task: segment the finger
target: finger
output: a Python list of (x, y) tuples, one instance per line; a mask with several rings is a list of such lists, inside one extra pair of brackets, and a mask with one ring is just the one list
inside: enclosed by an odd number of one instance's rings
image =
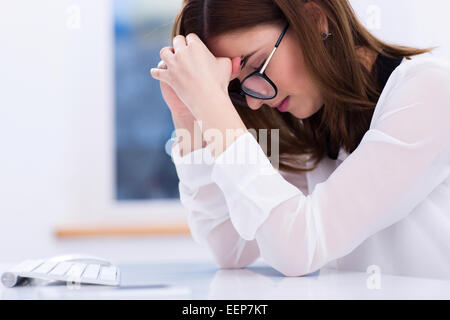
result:
[[(163, 69), (168, 69), (168, 67), (166, 63), (162, 60), (159, 62), (157, 67)], [(169, 50), (173, 53), (174, 53), (174, 48), (172, 47), (168, 47)]]
[(168, 68), (164, 61), (161, 60), (158, 64), (158, 65), (157, 67), (161, 69), (168, 69)]
[(187, 46), (186, 39), (185, 37), (181, 35), (177, 35), (177, 36), (173, 38), (173, 45), (175, 52), (176, 52), (184, 47), (186, 47)]
[(232, 60), (231, 58), (232, 72), (230, 80), (231, 81), (238, 77), (240, 72), (241, 72), (241, 64), (242, 58), (240, 57), (234, 57)]
[(169, 47), (165, 47), (161, 49), (160, 54), (161, 59), (165, 62), (166, 65), (169, 65), (171, 60), (172, 59), (174, 54), (173, 52), (173, 48)]
[(167, 70), (155, 68), (152, 68), (150, 71), (151, 76), (155, 79), (161, 81), (165, 82), (169, 84), (169, 71)]
[(186, 41), (188, 45), (189, 45), (194, 42), (202, 42), (200, 38), (194, 33), (191, 33), (186, 36)]

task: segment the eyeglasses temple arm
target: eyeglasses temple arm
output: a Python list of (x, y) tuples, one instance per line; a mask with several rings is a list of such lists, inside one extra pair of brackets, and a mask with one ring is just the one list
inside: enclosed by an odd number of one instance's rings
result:
[(263, 75), (270, 61), (274, 54), (281, 42), (286, 32), (289, 27), (289, 22), (285, 27), (276, 44), (269, 57), (266, 61), (264, 65), (260, 71), (258, 72)]
[(272, 49), (272, 52), (262, 68), (259, 72), (261, 74), (263, 74), (265, 71), (270, 61), (274, 54), (277, 49), (277, 47), (274, 47), (273, 51)]

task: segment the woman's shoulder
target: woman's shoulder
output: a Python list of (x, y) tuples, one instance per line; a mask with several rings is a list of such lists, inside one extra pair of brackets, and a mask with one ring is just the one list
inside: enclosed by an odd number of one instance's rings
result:
[[(400, 90), (396, 90), (400, 87), (416, 86), (422, 84), (425, 89), (431, 85), (430, 80), (434, 80), (431, 82), (439, 82), (443, 80), (445, 82), (450, 81), (450, 61), (436, 56), (432, 52), (403, 59), (400, 64), (391, 74), (380, 96), (377, 107), (379, 108), (386, 102), (390, 100), (389, 97), (398, 94)], [(418, 91), (414, 92), (410, 92), (416, 94), (421, 92)]]
[(429, 112), (435, 112), (435, 114), (447, 114), (450, 109), (450, 61), (432, 55), (429, 53), (418, 56), (411, 57), (411, 60), (404, 58), (400, 65), (392, 73), (377, 103), (371, 123), (371, 128), (375, 125), (377, 121), (383, 118), (386, 114), (390, 114), (407, 106), (419, 103)]
[(397, 82), (408, 80), (408, 79), (420, 76), (433, 75), (437, 76), (450, 77), (450, 60), (449, 60), (436, 56), (431, 52), (422, 55), (410, 57), (410, 59), (404, 58), (401, 63), (398, 67), (394, 72), (400, 74), (397, 78)]
[(450, 95), (450, 61), (436, 56), (432, 52), (421, 55), (410, 57), (410, 59), (404, 58), (400, 65), (394, 71), (392, 75), (392, 82), (389, 86), (390, 95), (404, 95), (407, 91), (409, 99), (424, 99), (438, 95)]

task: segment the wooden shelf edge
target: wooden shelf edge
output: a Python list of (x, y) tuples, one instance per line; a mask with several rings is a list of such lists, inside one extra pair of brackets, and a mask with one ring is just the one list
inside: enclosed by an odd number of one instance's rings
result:
[(75, 225), (61, 226), (56, 227), (54, 231), (54, 236), (58, 239), (93, 237), (138, 236), (170, 235), (190, 235), (190, 231), (187, 224), (175, 225), (160, 225), (140, 224), (138, 225), (100, 225), (78, 226)]

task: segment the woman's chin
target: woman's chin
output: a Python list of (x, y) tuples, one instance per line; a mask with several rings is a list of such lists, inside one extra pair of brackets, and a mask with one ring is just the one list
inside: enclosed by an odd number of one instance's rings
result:
[(307, 119), (311, 117), (319, 111), (322, 107), (316, 108), (311, 108), (307, 106), (301, 106), (293, 108), (292, 107), (289, 111), (293, 116), (301, 120)]
[(315, 113), (309, 112), (309, 113), (302, 110), (294, 109), (289, 111), (293, 116), (301, 120), (306, 119), (312, 116)]

